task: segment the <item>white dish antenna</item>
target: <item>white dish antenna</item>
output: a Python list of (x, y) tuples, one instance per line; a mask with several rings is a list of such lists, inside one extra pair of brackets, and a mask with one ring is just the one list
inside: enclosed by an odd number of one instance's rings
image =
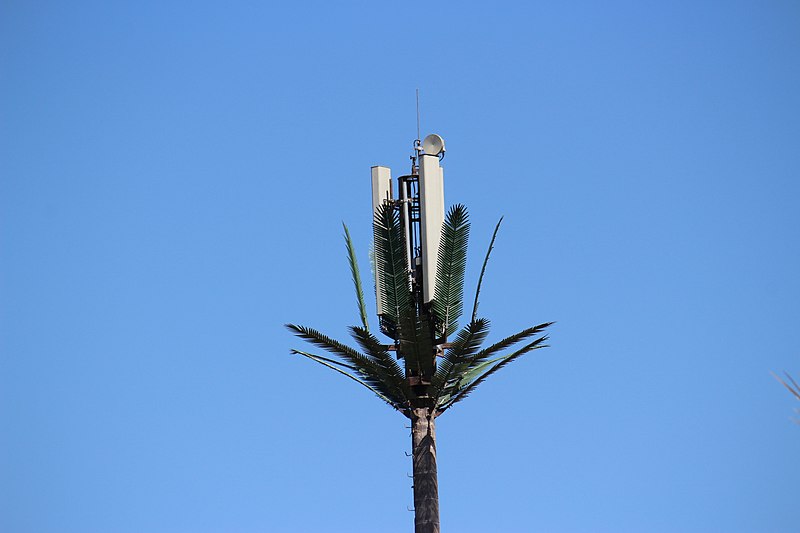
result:
[(437, 156), (445, 152), (445, 146), (444, 141), (442, 137), (436, 134), (431, 134), (426, 136), (422, 143), (423, 152), (427, 155), (432, 155)]

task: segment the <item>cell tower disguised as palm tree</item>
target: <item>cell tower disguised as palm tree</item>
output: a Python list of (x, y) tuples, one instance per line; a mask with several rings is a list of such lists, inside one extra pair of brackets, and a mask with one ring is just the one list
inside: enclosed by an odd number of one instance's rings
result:
[(445, 214), (441, 160), (444, 154), (444, 141), (437, 135), (430, 135), (422, 142), (415, 140), (411, 174), (397, 178), (399, 196), (394, 197), (390, 169), (378, 166), (372, 168), (374, 259), (377, 311), (381, 332), (392, 340), (388, 345), (370, 332), (359, 269), (348, 229), (344, 227), (348, 257), (359, 306), (361, 325), (349, 329), (360, 350), (341, 343), (312, 328), (291, 324), (286, 325), (297, 336), (333, 354), (335, 359), (297, 350), (293, 351), (347, 376), (370, 390), (381, 399), (412, 421), (413, 483), (416, 533), (439, 533), (439, 514), (436, 454), (435, 419), (469, 394), (488, 377), (527, 352), (544, 347), (547, 337), (542, 334), (551, 322), (533, 326), (482, 349), (482, 345), (489, 331), (489, 320), (478, 317), (478, 299), (484, 274), (501, 221), (496, 225), (479, 277), (470, 320), (461, 330), (457, 324), (463, 309), (463, 289), (469, 228), (467, 211), (463, 205), (455, 205)]

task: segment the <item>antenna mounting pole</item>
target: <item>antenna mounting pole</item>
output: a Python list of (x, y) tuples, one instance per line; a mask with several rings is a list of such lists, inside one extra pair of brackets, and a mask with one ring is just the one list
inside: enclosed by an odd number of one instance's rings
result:
[(416, 107), (417, 129), (417, 141), (421, 141), (420, 126), (420, 115), (419, 94), (419, 90), (417, 87), (416, 92)]

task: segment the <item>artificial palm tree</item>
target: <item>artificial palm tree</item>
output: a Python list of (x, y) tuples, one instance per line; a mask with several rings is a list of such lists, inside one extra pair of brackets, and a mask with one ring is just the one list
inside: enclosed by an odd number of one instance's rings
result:
[[(403, 229), (398, 211), (388, 203), (377, 210), (374, 221), (374, 263), (377, 285), (381, 290), (383, 313), (379, 315), (380, 330), (392, 340), (392, 344), (385, 344), (370, 331), (360, 274), (350, 234), (344, 225), (344, 236), (360, 314), (360, 325), (350, 327), (350, 333), (361, 350), (353, 348), (329, 337), (312, 328), (291, 324), (286, 325), (295, 335), (332, 354), (332, 358), (297, 350), (291, 351), (328, 367), (366, 387), (387, 404), (411, 420), (412, 433), (415, 533), (434, 533), (439, 531), (439, 517), (435, 427), (435, 419), (474, 391), (485, 379), (526, 353), (544, 347), (547, 337), (541, 334), (551, 323), (544, 323), (523, 330), (482, 349), (482, 345), (489, 331), (489, 320), (478, 317), (478, 301), (482, 281), (502, 218), (496, 226), (481, 269), (469, 322), (459, 330), (457, 322), (463, 311), (463, 289), (469, 227), (467, 211), (463, 205), (452, 206), (444, 220), (438, 256), (434, 299), (426, 305), (423, 301), (419, 281), (420, 269), (409, 270), (404, 242)], [(454, 333), (453, 342), (445, 342)]]

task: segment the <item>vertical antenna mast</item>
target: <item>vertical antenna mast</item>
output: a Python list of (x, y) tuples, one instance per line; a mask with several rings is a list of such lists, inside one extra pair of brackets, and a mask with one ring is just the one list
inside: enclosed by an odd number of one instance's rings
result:
[[(398, 177), (398, 198), (394, 196), (390, 169), (382, 166), (372, 166), (373, 218), (380, 206), (388, 204), (399, 212), (404, 235), (407, 272), (409, 285), (419, 306), (418, 313), (428, 314), (431, 301), (434, 297), (436, 272), (441, 233), (445, 215), (444, 201), (443, 170), (440, 163), (445, 151), (444, 141), (439, 135), (431, 134), (421, 140), (419, 89), (415, 90), (416, 101), (417, 137), (414, 141), (411, 174)], [(375, 273), (376, 301), (379, 316), (385, 314), (384, 287), (376, 269)], [(390, 336), (394, 335), (381, 323), (381, 331)]]
[(419, 94), (419, 90), (417, 87), (416, 92), (416, 106), (417, 128), (417, 139), (418, 143), (421, 139), (420, 126), (420, 115)]

